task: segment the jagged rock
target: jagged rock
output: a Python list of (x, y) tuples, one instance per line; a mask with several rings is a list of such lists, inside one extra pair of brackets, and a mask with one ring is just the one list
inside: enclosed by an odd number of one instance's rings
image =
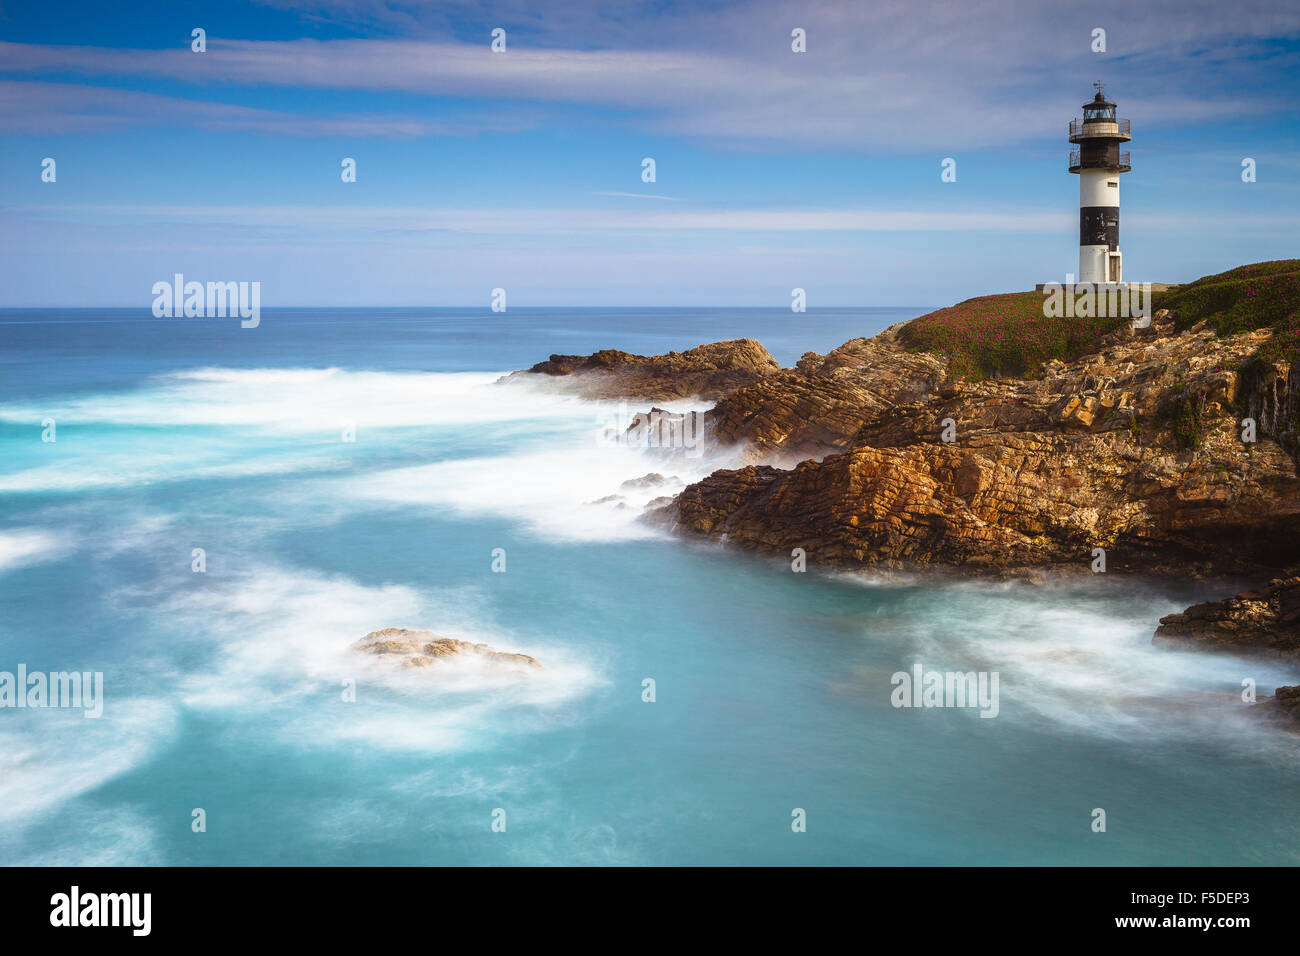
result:
[(426, 667), (440, 660), (460, 656), (474, 656), (497, 664), (542, 668), (541, 664), (529, 655), (496, 651), (487, 644), (470, 642), (443, 637), (431, 631), (389, 627), (370, 633), (353, 645), (355, 649), (389, 660), (398, 661), (405, 667)]
[(1243, 388), (1242, 415), (1255, 420), (1260, 433), (1274, 437), (1295, 457), (1300, 451), (1300, 364), (1292, 365), (1286, 362), (1255, 360), (1246, 364), (1241, 371)]
[(615, 350), (603, 350), (588, 356), (553, 355), (525, 372), (514, 372), (508, 379), (539, 375), (570, 379), (568, 383), (581, 397), (589, 399), (636, 399), (666, 401), (696, 397), (712, 401), (726, 393), (780, 371), (780, 366), (761, 344), (752, 339), (744, 338), (703, 345), (687, 351), (648, 357)]
[(1163, 617), (1153, 639), (1153, 643), (1174, 647), (1194, 646), (1201, 649), (1259, 653), (1281, 657), (1300, 657), (1300, 575), (1274, 579), (1264, 586), (1221, 600), (1196, 604), (1179, 613)]
[[(714, 440), (746, 440), (776, 458), (781, 449), (840, 448), (840, 453), (783, 470), (767, 465), (717, 472), (683, 491), (672, 506), (648, 516), (686, 534), (713, 537), (756, 550), (787, 555), (793, 547), (805, 547), (811, 564), (847, 566), (960, 565), (969, 569), (1088, 565), (1094, 547), (1107, 548), (1108, 570), (1179, 573), (1252, 572), (1300, 557), (1300, 494), (1294, 461), (1262, 426), (1256, 444), (1241, 442), (1237, 409), (1250, 404), (1254, 387), (1237, 370), (1271, 333), (1263, 330), (1220, 339), (1204, 329), (1112, 344), (1072, 362), (1045, 362), (1030, 379), (944, 382), (929, 357), (901, 351), (890, 335), (851, 343), (821, 360), (805, 355), (801, 367), (736, 391), (712, 411)], [(942, 441), (946, 418), (955, 425), (955, 442)]]
[(891, 331), (873, 339), (854, 339), (824, 356), (807, 352), (795, 367), (741, 388), (721, 399), (704, 417), (711, 440), (721, 445), (746, 444), (754, 461), (777, 453), (797, 460), (824, 455), (844, 448), (864, 424), (903, 404), (926, 400), (946, 375), (946, 361), (936, 356), (905, 351), (894, 342)]

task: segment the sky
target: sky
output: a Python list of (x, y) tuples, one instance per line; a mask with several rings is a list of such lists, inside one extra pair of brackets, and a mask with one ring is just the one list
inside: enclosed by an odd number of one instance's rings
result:
[[(804, 288), (808, 306), (934, 305), (1061, 280), (1077, 269), (1078, 179), (1067, 172), (1067, 125), (1100, 82), (1132, 124), (1132, 171), (1122, 177), (1120, 242), (1128, 281), (1181, 282), (1253, 261), (1300, 256), (1300, 4), (1290, 0), (1058, 3), (1041, 0), (873, 0), (869, 2), (708, 2), (536, 0), (418, 3), (384, 0), (0, 2), (0, 307), (151, 305), (153, 284), (182, 272), (189, 281), (260, 281), (262, 306), (488, 306), (494, 288), (506, 289), (509, 306), (789, 306), (793, 288)], [(1255, 160), (1255, 182), (1242, 182), (1242, 159)], [(343, 182), (343, 159), (356, 160), (356, 182)], [(943, 160), (954, 159), (955, 181), (943, 182)], [(804, 30), (806, 52), (794, 52), (793, 30)], [(643, 181), (644, 159), (654, 159), (655, 182)], [(202, 28), (207, 49), (194, 52), (193, 30)], [(54, 159), (55, 181), (42, 181), (45, 159)], [(504, 30), (505, 51), (493, 51), (493, 30)]]

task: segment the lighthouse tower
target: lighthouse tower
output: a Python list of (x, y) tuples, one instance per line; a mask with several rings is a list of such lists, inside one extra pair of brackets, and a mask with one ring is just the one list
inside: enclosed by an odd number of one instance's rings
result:
[(1080, 226), (1079, 281), (1097, 284), (1122, 282), (1122, 258), (1119, 248), (1119, 176), (1131, 169), (1129, 152), (1118, 147), (1130, 140), (1130, 120), (1116, 118), (1116, 105), (1103, 96), (1101, 82), (1096, 82), (1097, 92), (1093, 100), (1083, 105), (1083, 120), (1073, 119), (1069, 125), (1069, 141), (1076, 146), (1070, 152), (1069, 171), (1080, 175)]

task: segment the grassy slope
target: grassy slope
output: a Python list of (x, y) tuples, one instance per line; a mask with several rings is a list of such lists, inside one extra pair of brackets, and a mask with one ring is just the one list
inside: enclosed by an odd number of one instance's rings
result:
[[(1069, 360), (1095, 350), (1101, 337), (1130, 320), (1107, 318), (1045, 318), (1042, 311), (1043, 293), (1027, 292), (977, 297), (914, 319), (899, 332), (906, 348), (950, 355), (953, 376), (968, 378), (1033, 375), (1040, 363), (1054, 358)], [(1300, 359), (1300, 260), (1280, 260), (1244, 266), (1170, 289), (1155, 296), (1155, 308), (1174, 309), (1179, 330), (1208, 319), (1222, 335), (1263, 327), (1274, 327), (1276, 335), (1261, 351), (1260, 358)]]
[(1267, 327), (1274, 328), (1275, 335), (1257, 354), (1257, 358), (1295, 361), (1300, 340), (1300, 260), (1292, 259), (1258, 263), (1202, 278), (1157, 297), (1157, 307), (1174, 309), (1177, 329), (1187, 328), (1202, 320), (1208, 320), (1222, 336)]

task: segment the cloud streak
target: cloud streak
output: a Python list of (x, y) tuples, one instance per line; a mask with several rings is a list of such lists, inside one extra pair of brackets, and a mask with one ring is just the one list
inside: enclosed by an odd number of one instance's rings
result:
[(371, 114), (312, 115), (80, 84), (13, 81), (0, 81), (0, 133), (23, 135), (94, 133), (140, 126), (187, 127), (291, 136), (404, 139), (441, 136), (467, 136), (485, 132), (512, 132), (533, 127), (533, 122), (516, 116), (494, 116), (467, 123), (441, 121), (418, 116)]
[[(740, 4), (688, 17), (635, 8), (618, 18), (599, 5), (582, 28), (545, 28), (520, 5), (492, 11), (520, 33), (503, 55), (490, 52), (486, 30), (480, 43), (421, 38), (253, 40), (208, 36), (208, 52), (0, 43), (0, 72), (27, 78), (76, 77), (170, 84), (173, 100), (195, 103), (189, 121), (220, 128), (265, 130), (277, 122), (291, 135), (433, 136), (515, 128), (529, 121), (501, 116), (502, 110), (544, 105), (601, 109), (647, 133), (764, 148), (846, 147), (877, 153), (984, 148), (1056, 135), (1061, 118), (1076, 109), (1082, 77), (1101, 69), (1123, 78), (1125, 110), (1149, 123), (1186, 124), (1291, 109), (1290, 96), (1245, 71), (1243, 54), (1270, 37), (1300, 36), (1300, 12), (1247, 0), (1227, 15), (1212, 4), (1189, 3), (1102, 7), (1088, 14), (1109, 24), (1111, 51), (1104, 63), (1088, 51), (1089, 28), (1049, 4), (932, 1), (918, 4), (883, 3), (859, 8), (820, 2), (796, 9), (769, 3)], [(365, 92), (446, 99), (472, 106), (469, 119), (453, 123), (406, 112), (332, 120), (301, 115), (295, 120), (197, 98), (195, 92), (219, 89), (234, 97), (264, 87)], [(68, 85), (60, 91), (29, 90), (31, 104), (5, 97), (0, 112), (7, 129), (31, 129), (42, 108), (56, 130), (147, 122), (151, 103), (120, 90), (113, 101), (96, 100), (91, 87)], [(362, 19), (392, 19), (421, 34), (420, 10), (413, 6), (358, 2), (344, 5)], [(1274, 51), (1263, 66), (1279, 78), (1300, 67), (1296, 53)], [(795, 21), (809, 31), (809, 53), (796, 55), (789, 50), (789, 29)], [(578, 24), (586, 4), (564, 4), (557, 22)], [(339, 4), (308, 4), (305, 11), (339, 12)], [(180, 122), (187, 117), (172, 102), (160, 104)], [(1214, 87), (1204, 82), (1208, 65), (1214, 68)]]
[[(15, 206), (8, 210), (13, 215), (48, 221), (68, 220), (82, 223), (127, 226), (134, 224), (190, 228), (290, 230), (329, 236), (360, 233), (415, 234), (441, 232), (547, 236), (649, 232), (680, 233), (831, 233), (982, 232), (1060, 235), (1078, 225), (1074, 208), (1009, 210), (990, 207), (929, 210), (866, 207), (846, 208), (731, 208), (723, 209), (618, 207), (573, 207), (484, 209), (353, 206), (246, 206), (102, 204), (71, 204), (59, 207)], [(1129, 217), (1143, 229), (1177, 231), (1204, 227), (1207, 213), (1166, 214), (1136, 213)], [(1237, 229), (1300, 229), (1300, 213), (1241, 214), (1231, 226)]]

